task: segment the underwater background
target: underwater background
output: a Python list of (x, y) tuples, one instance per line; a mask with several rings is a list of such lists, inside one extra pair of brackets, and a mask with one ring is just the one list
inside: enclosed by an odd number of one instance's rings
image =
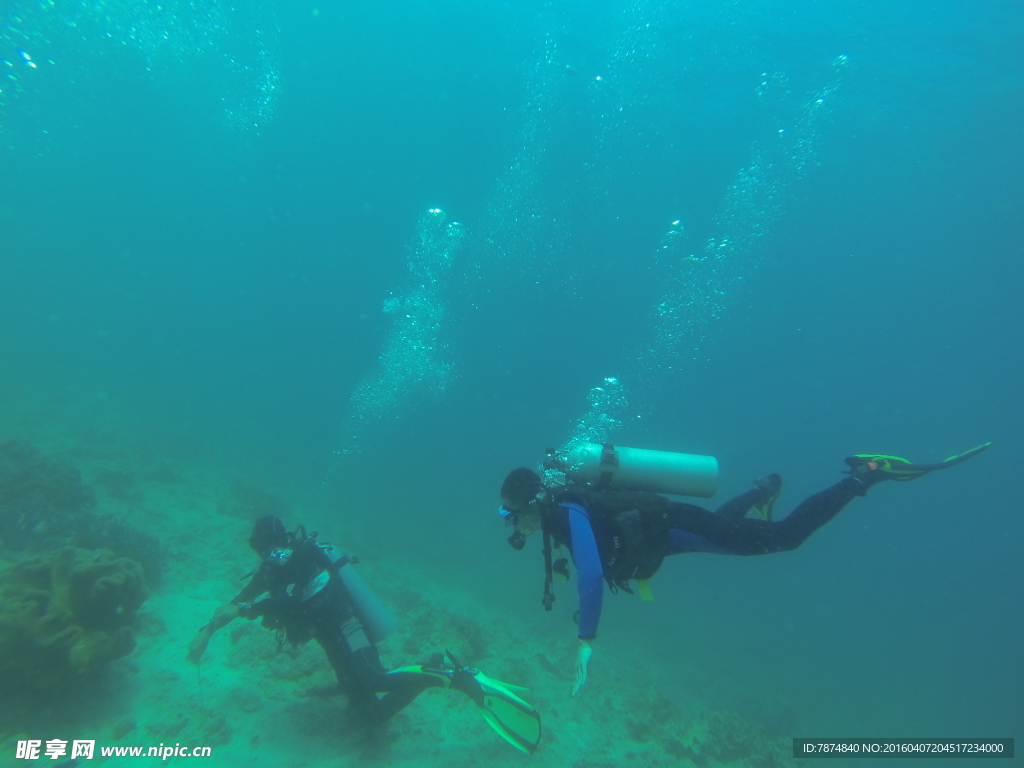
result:
[[(902, 2), (419, 2), (331, 3), (201, 0), (2, 0), (0, 34), (0, 600), (0, 751), (13, 756), (18, 739), (88, 738), (104, 744), (213, 744), (212, 765), (513, 765), (527, 759), (499, 741), (462, 697), (429, 691), (368, 745), (352, 731), (342, 699), (307, 694), (333, 677), (316, 645), (278, 654), (273, 634), (243, 621), (216, 636), (199, 671), (184, 659), (189, 640), (256, 564), (246, 544), (252, 519), (271, 512), (345, 546), (402, 626), (381, 648), (386, 665), (411, 663), (444, 646), (498, 679), (524, 684), (545, 720), (541, 765), (787, 765), (792, 736), (1015, 737), (1024, 718), (1021, 456), (1024, 63), (1024, 6), (1013, 0)], [(668, 559), (653, 582), (655, 602), (609, 595), (587, 687), (572, 699), (574, 584), (558, 584), (555, 611), (543, 612), (540, 542), (514, 553), (495, 508), (508, 469), (539, 464), (546, 449), (582, 439), (718, 456), (723, 473), (714, 507), (769, 471), (786, 478), (776, 516), (838, 479), (844, 455), (879, 452), (930, 463), (992, 439), (989, 453), (949, 472), (871, 490), (794, 552), (753, 558), (693, 555)], [(78, 677), (22, 679), (39, 660), (19, 637), (10, 574), (68, 544), (139, 560), (149, 588), (134, 625), (136, 650)]]

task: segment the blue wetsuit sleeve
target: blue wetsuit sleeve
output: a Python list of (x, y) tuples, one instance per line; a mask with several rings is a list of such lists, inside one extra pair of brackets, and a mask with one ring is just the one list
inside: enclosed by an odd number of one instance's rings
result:
[(573, 561), (577, 571), (579, 602), (579, 639), (593, 639), (596, 635), (603, 601), (603, 571), (596, 541), (587, 511), (577, 504), (563, 504), (569, 514)]

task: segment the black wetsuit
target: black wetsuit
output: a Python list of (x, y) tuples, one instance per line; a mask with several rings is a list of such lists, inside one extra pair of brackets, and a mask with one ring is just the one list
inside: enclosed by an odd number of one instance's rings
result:
[(770, 492), (758, 487), (726, 503), (715, 512), (691, 504), (675, 502), (655, 493), (605, 490), (569, 486), (543, 502), (543, 530), (559, 545), (567, 546), (576, 566), (579, 595), (579, 638), (595, 638), (601, 610), (604, 580), (614, 589), (628, 587), (628, 580), (651, 578), (666, 556), (691, 552), (743, 555), (758, 555), (795, 549), (836, 515), (855, 496), (863, 495), (864, 484), (853, 478), (847, 478), (804, 501), (784, 520), (770, 521), (744, 517), (755, 504), (766, 501)]
[(381, 663), (377, 649), (369, 638), (339, 577), (331, 575), (319, 590), (304, 600), (301, 596), (314, 579), (331, 570), (330, 559), (322, 550), (305, 552), (305, 557), (299, 556), (300, 547), (288, 569), (270, 560), (265, 560), (247, 585), (232, 602), (240, 606), (240, 616), (251, 620), (262, 616), (264, 627), (284, 632), (288, 641), (296, 644), (314, 640), (322, 647), (335, 673), (340, 689), (346, 694), (355, 713), (370, 725), (383, 724), (434, 683), (423, 675), (388, 674)]
[(668, 555), (689, 552), (712, 552), (722, 554), (757, 555), (796, 549), (813, 533), (832, 519), (853, 498), (863, 494), (863, 484), (854, 478), (846, 478), (838, 483), (806, 499), (784, 519), (772, 521), (744, 517), (755, 504), (764, 500), (767, 491), (757, 488), (727, 502), (714, 513), (694, 505), (683, 503), (671, 503), (669, 547)]

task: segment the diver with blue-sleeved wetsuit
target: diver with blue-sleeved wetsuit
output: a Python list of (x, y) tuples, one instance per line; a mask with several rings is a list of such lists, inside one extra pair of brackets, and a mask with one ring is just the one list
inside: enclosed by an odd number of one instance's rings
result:
[(659, 493), (611, 487), (607, 482), (554, 484), (549, 486), (529, 467), (510, 472), (502, 485), (500, 514), (516, 529), (508, 541), (516, 550), (524, 548), (527, 535), (542, 531), (546, 572), (543, 604), (548, 611), (553, 604), (552, 575), (568, 576), (567, 558), (552, 559), (552, 548), (567, 548), (577, 570), (579, 605), (578, 617), (579, 640), (573, 696), (584, 684), (600, 617), (605, 582), (614, 593), (621, 590), (633, 593), (629, 581), (634, 580), (642, 598), (651, 599), (647, 581), (657, 571), (666, 556), (692, 552), (739, 555), (759, 555), (796, 549), (855, 497), (866, 495), (868, 488), (884, 480), (913, 480), (929, 472), (955, 465), (987, 448), (988, 443), (937, 464), (915, 465), (897, 457), (871, 454), (847, 457), (848, 477), (803, 501), (784, 519), (772, 520), (772, 508), (781, 491), (782, 479), (774, 473), (755, 481), (756, 487), (722, 505), (715, 513), (693, 504), (672, 501)]

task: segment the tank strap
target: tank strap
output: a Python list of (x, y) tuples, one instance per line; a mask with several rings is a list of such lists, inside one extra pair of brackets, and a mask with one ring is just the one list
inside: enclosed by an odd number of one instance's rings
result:
[(332, 560), (328, 554), (321, 547), (320, 551), (323, 555), (325, 562), (325, 567), (330, 577), (341, 581), (339, 570), (343, 567), (349, 564), (357, 564), (359, 561), (358, 557), (353, 557), (345, 554), (336, 561)]
[(553, 572), (552, 555), (551, 536), (546, 524), (542, 520), (543, 546), (543, 553), (545, 568), (545, 572), (544, 591), (542, 599), (542, 603), (546, 611), (551, 611), (555, 598), (552, 587), (553, 583)]
[(600, 468), (606, 466), (618, 468), (619, 462), (618, 454), (613, 444), (603, 444), (602, 451), (599, 461), (599, 476), (596, 487), (600, 489), (605, 488), (610, 488), (614, 477), (614, 471), (610, 469), (606, 470)]

